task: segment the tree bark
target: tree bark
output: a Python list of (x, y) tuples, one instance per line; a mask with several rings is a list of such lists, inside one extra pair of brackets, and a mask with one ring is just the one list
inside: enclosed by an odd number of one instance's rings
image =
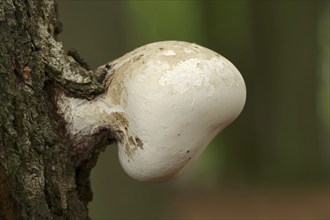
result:
[(55, 87), (61, 88), (71, 95), (81, 97), (90, 97), (103, 91), (103, 85), (98, 80), (98, 76), (75, 57), (65, 55), (61, 45), (55, 38), (61, 27), (57, 17), (55, 0), (36, 1), (32, 0), (0, 0), (0, 7), (0, 164), (0, 219), (89, 219), (88, 215), (87, 204), (92, 198), (89, 180), (90, 169), (94, 166), (99, 152), (105, 144), (102, 139), (97, 148), (93, 149), (82, 163), (75, 165), (69, 152), (70, 143), (66, 138), (63, 131), (63, 124), (55, 113), (55, 106), (52, 100)]

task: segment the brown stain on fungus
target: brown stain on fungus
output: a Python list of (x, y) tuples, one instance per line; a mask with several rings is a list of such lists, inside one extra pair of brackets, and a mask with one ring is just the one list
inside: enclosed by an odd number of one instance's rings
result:
[(143, 149), (143, 143), (141, 139), (137, 137), (135, 137), (135, 142), (136, 140), (137, 146), (141, 149)]
[(132, 160), (135, 153), (138, 149), (143, 149), (143, 143), (141, 139), (132, 134), (131, 133), (129, 127), (129, 123), (124, 114), (125, 113), (117, 112), (113, 112), (111, 116), (113, 117), (112, 120), (114, 122), (112, 125), (112, 129), (115, 134), (117, 142), (122, 144), (125, 149), (125, 154)]
[(130, 148), (130, 145), (127, 143), (125, 143), (125, 152), (128, 157), (132, 159), (133, 157), (134, 152), (135, 152), (134, 148)]
[(137, 137), (135, 137), (135, 139), (131, 136), (129, 136), (127, 142), (125, 144), (125, 152), (128, 157), (132, 159), (135, 153), (138, 149), (143, 149), (143, 142)]
[(125, 127), (125, 129), (127, 128), (129, 124), (127, 119), (126, 118), (123, 113), (119, 112), (113, 112), (112, 115), (114, 118), (114, 119), (120, 127)]
[(120, 143), (125, 143), (126, 133), (123, 128), (126, 127), (128, 127), (128, 122), (124, 114), (120, 112), (113, 112), (111, 115), (111, 121), (110, 119), (111, 129), (115, 136), (116, 141)]
[(128, 143), (131, 145), (135, 145), (136, 144), (132, 136), (129, 136)]

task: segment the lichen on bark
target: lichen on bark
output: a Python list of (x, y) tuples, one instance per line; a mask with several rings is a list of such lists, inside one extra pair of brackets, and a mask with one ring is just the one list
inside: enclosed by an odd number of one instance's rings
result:
[(71, 95), (79, 97), (90, 97), (103, 91), (103, 84), (97, 81), (97, 75), (92, 71), (88, 70), (72, 57), (64, 54), (61, 43), (57, 41), (55, 36), (59, 31), (61, 26), (57, 17), (56, 6), (53, 0), (42, 1), (28, 0), (1, 0), (0, 5), (0, 160), (0, 219), (88, 219), (87, 203), (91, 200), (92, 196), (89, 185), (89, 176), (91, 168), (95, 165), (98, 154), (104, 144), (104, 140), (99, 140), (99, 147), (94, 150), (89, 157), (78, 166), (74, 165), (68, 151), (69, 146), (61, 132), (63, 126), (57, 118), (52, 101), (53, 86), (59, 87)]

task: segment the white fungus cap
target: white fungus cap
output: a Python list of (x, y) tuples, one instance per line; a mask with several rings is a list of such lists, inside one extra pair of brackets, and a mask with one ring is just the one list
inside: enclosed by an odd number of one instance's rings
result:
[(143, 181), (161, 181), (171, 179), (177, 176), (195, 161), (215, 136), (238, 116), (242, 110), (246, 100), (246, 90), (244, 80), (234, 65), (225, 58), (213, 51), (192, 43), (173, 41), (165, 41), (150, 44), (140, 47), (116, 60), (111, 63), (113, 73), (107, 78), (108, 88), (106, 94), (99, 98), (110, 107), (120, 109), (120, 124), (112, 127), (113, 131), (117, 133), (117, 138), (120, 162), (125, 171), (133, 178)]
[(215, 136), (238, 116), (242, 110), (246, 100), (246, 90), (244, 80), (233, 64), (220, 55), (208, 49), (192, 43), (173, 41), (166, 41), (149, 44), (136, 49), (109, 64), (100, 67), (101, 71), (106, 70), (108, 74), (106, 79), (107, 89), (105, 93), (91, 100), (80, 99), (67, 96), (63, 93), (59, 93), (57, 97), (58, 112), (67, 123), (66, 129), (73, 141), (79, 148), (83, 146), (89, 148), (100, 131), (110, 129), (112, 134), (116, 137), (121, 165), (130, 176), (140, 181), (162, 181), (172, 179), (180, 174), (195, 161)]

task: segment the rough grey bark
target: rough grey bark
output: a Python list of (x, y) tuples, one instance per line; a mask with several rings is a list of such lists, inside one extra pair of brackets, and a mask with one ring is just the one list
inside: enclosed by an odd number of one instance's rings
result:
[(103, 91), (103, 86), (97, 81), (98, 77), (84, 65), (72, 57), (64, 54), (60, 43), (56, 41), (55, 36), (60, 30), (61, 26), (57, 18), (56, 7), (54, 0), (41, 1), (31, 0), (0, 0), (0, 7), (0, 163), (0, 219), (88, 219), (87, 203), (92, 197), (89, 184), (89, 177), (90, 169), (94, 166), (100, 149), (108, 140), (104, 138), (99, 140), (98, 147), (90, 153), (82, 163), (75, 165), (69, 152), (70, 144), (63, 133), (63, 125), (55, 113), (55, 108), (52, 102), (53, 87), (62, 88), (72, 95), (82, 97), (90, 97)]

